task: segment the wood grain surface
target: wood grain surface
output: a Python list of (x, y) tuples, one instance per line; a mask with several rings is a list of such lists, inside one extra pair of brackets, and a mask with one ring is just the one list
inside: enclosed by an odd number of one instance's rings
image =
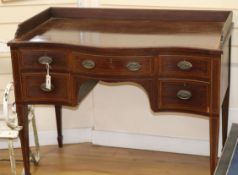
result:
[[(32, 175), (189, 175), (209, 175), (209, 158), (207, 157), (197, 156), (178, 154), (159, 152), (127, 149), (97, 146), (85, 143), (87, 144), (67, 145), (62, 149), (58, 149), (57, 146), (41, 147), (42, 157), (39, 167), (32, 166)], [(10, 170), (8, 162), (0, 162), (1, 175), (9, 175)], [(23, 164), (20, 161), (17, 165), (19, 174)], [(1, 149), (0, 153), (3, 157), (7, 157), (7, 151), (2, 151)], [(20, 151), (18, 150), (17, 158), (20, 158)]]

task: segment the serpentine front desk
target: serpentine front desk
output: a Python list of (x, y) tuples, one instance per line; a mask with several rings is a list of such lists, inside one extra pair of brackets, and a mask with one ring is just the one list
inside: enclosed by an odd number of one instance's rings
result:
[[(99, 9), (77, 8), (50, 8), (20, 24), (16, 33), (15, 39), (8, 43), (11, 48), (17, 110), (19, 122), (23, 127), (20, 135), (24, 162), (25, 174), (30, 175), (29, 148), (27, 105), (32, 104), (53, 104), (56, 108), (59, 147), (62, 147), (61, 105), (75, 106), (91, 91), (98, 81), (113, 82), (132, 82), (140, 84), (148, 94), (151, 107), (154, 112), (167, 111), (183, 112), (201, 114), (208, 117), (210, 122), (210, 161), (211, 175), (214, 171), (217, 163), (219, 127), (219, 116), (223, 117), (223, 143), (226, 139), (229, 99), (231, 34), (232, 24), (232, 12), (228, 11), (156, 10), (122, 9)], [(219, 112), (222, 107), (222, 116)]]

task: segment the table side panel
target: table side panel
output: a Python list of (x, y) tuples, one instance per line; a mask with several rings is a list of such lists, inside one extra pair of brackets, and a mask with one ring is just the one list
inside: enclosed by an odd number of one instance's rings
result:
[(221, 66), (220, 83), (220, 88), (221, 86), (220, 93), (220, 100), (222, 103), (225, 97), (226, 93), (226, 92), (230, 85), (230, 74), (231, 62), (230, 58), (231, 54), (230, 52), (231, 42), (231, 38), (227, 38), (226, 42), (224, 43), (223, 54), (221, 56)]

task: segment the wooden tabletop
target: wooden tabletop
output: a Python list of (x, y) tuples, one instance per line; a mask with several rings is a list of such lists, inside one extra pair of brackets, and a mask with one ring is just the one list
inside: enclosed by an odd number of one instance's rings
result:
[(149, 20), (134, 21), (128, 20), (122, 20), (94, 19), (57, 19), (52, 18), (36, 28), (33, 32), (23, 37), (22, 40), (26, 40), (32, 42), (43, 42), (64, 43), (84, 46), (125, 48), (142, 47), (140, 48), (157, 47), (181, 47), (202, 48), (214, 50), (219, 49), (221, 39), (223, 22), (164, 22)]
[(231, 26), (226, 25), (228, 20), (230, 25), (231, 12), (223, 11), (195, 11), (155, 10), (109, 9), (101, 9), (59, 8), (50, 8), (43, 13), (34, 17), (20, 25), (17, 32), (20, 33), (9, 45), (23, 42), (24, 43), (45, 43), (68, 44), (78, 46), (87, 46), (101, 48), (158, 48), (183, 48), (202, 49), (220, 51), (222, 40)]

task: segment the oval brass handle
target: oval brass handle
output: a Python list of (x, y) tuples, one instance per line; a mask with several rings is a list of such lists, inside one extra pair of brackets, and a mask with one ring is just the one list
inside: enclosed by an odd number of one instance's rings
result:
[(141, 65), (140, 63), (136, 62), (129, 62), (126, 66), (128, 70), (132, 71), (136, 71), (140, 70), (142, 66)]
[(43, 56), (39, 57), (38, 62), (41, 64), (45, 64), (43, 65), (50, 64), (54, 61), (53, 60), (51, 57), (47, 56)]
[(40, 87), (41, 90), (45, 92), (52, 92), (54, 90), (54, 86), (55, 85), (51, 84), (51, 89), (46, 88), (46, 84), (44, 83), (42, 83)]
[(186, 71), (191, 69), (193, 66), (191, 62), (183, 60), (183, 61), (178, 62), (177, 67), (182, 70)]
[(92, 60), (86, 59), (88, 60), (84, 60), (81, 64), (85, 69), (93, 69), (96, 65), (94, 61)]
[(188, 100), (192, 98), (192, 93), (190, 91), (186, 90), (179, 90), (177, 93), (177, 97), (182, 100)]

